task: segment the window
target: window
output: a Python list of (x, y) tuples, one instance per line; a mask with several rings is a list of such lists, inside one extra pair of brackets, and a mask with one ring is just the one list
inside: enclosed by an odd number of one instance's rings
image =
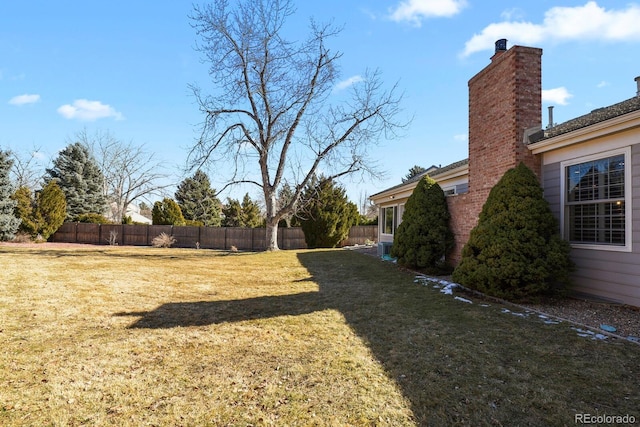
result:
[(562, 164), (564, 175), (563, 197), (564, 201), (564, 236), (573, 244), (583, 246), (593, 245), (614, 250), (630, 250), (631, 240), (629, 234), (631, 230), (630, 217), (631, 210), (630, 206), (630, 149), (607, 153), (604, 157), (591, 156)]
[(397, 207), (393, 206), (394, 207), (388, 207), (382, 208), (382, 215), (383, 217), (381, 222), (382, 226), (382, 233), (385, 234), (393, 235), (394, 233), (396, 221)]
[(468, 192), (468, 183), (464, 183), (462, 184), (458, 184), (454, 186), (450, 187), (443, 187), (443, 191), (445, 196), (450, 196), (459, 194), (463, 194)]

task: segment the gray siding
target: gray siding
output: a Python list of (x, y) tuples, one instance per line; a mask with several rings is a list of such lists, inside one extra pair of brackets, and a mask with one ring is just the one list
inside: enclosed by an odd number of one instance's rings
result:
[[(640, 144), (632, 146), (631, 152), (632, 182), (632, 252), (623, 252), (573, 248), (571, 254), (572, 258), (576, 265), (576, 271), (572, 274), (575, 292), (594, 295), (602, 298), (636, 306), (640, 306)], [(548, 201), (554, 214), (560, 220), (560, 184), (561, 174), (560, 163), (549, 164), (543, 167), (543, 183), (545, 197)]]
[(552, 165), (545, 165), (543, 169), (543, 179), (544, 197), (549, 202), (551, 210), (558, 220), (559, 222), (560, 214), (560, 181), (561, 177), (560, 164), (557, 163)]

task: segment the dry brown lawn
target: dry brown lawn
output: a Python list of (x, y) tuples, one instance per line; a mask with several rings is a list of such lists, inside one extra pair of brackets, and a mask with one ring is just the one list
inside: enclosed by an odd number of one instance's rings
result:
[(465, 304), (413, 282), (413, 275), (377, 259), (348, 251), (283, 251), (272, 253), (229, 253), (204, 250), (100, 247), (68, 248), (1, 246), (0, 255), (0, 425), (227, 426), (291, 425), (344, 426), (389, 425), (574, 425), (575, 413), (633, 414), (640, 421), (639, 346), (623, 341), (602, 342), (578, 337), (565, 325), (545, 325), (539, 321), (503, 315), (498, 305)]

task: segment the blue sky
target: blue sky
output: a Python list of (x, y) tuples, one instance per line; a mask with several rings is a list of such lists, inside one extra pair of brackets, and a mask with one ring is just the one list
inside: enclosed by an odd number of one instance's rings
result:
[[(508, 38), (508, 47), (517, 44), (543, 48), (543, 121), (546, 126), (548, 105), (554, 105), (554, 121), (561, 122), (636, 95), (635, 77), (640, 75), (640, 3), (612, 1), (546, 1), (525, 2), (465, 0), (356, 0), (346, 1), (326, 0), (322, 2), (297, 2), (297, 12), (289, 30), (304, 39), (309, 17), (321, 22), (330, 20), (345, 28), (329, 47), (344, 54), (340, 62), (343, 82), (354, 81), (368, 69), (379, 69), (387, 86), (397, 83), (405, 95), (402, 107), (406, 116), (414, 119), (402, 138), (386, 141), (371, 150), (371, 155), (387, 172), (382, 181), (344, 182), (353, 201), (398, 183), (412, 165), (447, 164), (467, 157), (468, 80), (488, 64), (497, 38)], [(108, 131), (118, 139), (144, 145), (166, 163), (177, 184), (190, 145), (198, 135), (198, 124), (202, 119), (187, 85), (195, 83), (207, 90), (207, 67), (193, 48), (197, 39), (188, 19), (192, 1), (80, 1), (28, 0), (19, 2), (2, 2), (0, 6), (0, 147), (25, 153), (38, 148), (43, 167), (81, 131)], [(209, 172), (215, 187), (220, 188), (225, 176), (214, 167)], [(245, 191), (258, 198), (258, 190), (244, 187), (225, 194), (240, 198)]]

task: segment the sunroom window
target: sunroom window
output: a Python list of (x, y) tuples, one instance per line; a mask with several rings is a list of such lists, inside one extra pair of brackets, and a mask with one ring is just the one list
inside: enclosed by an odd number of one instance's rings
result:
[(630, 213), (627, 188), (629, 177), (627, 169), (628, 161), (626, 152), (619, 152), (606, 157), (596, 158), (584, 158), (571, 164), (564, 164), (565, 183), (564, 206), (564, 226), (565, 236), (572, 244), (583, 245), (597, 245), (613, 247), (626, 248), (630, 243), (627, 236), (629, 229), (628, 218)]
[(382, 233), (385, 234), (393, 235), (395, 229), (396, 219), (397, 207), (393, 206), (394, 207), (387, 207), (382, 209), (383, 219), (381, 223), (382, 225)]

